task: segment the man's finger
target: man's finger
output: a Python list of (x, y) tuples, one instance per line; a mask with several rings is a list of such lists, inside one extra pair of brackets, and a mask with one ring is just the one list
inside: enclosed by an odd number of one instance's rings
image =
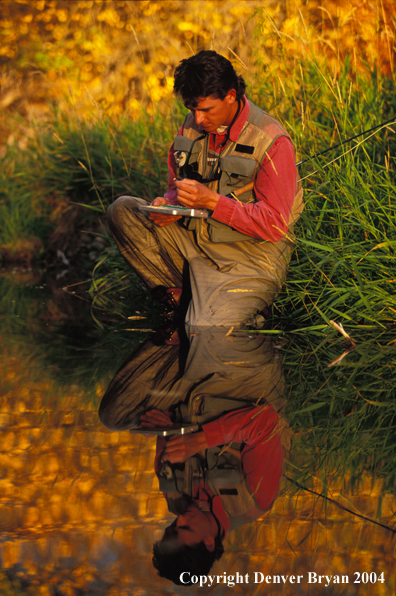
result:
[(186, 439), (185, 437), (181, 436), (172, 436), (174, 437), (170, 437), (167, 443), (167, 447), (172, 446), (182, 445), (185, 443)]
[(144, 414), (140, 417), (140, 421), (144, 423), (148, 422), (150, 423), (165, 424), (167, 425), (172, 424), (170, 413), (166, 411), (156, 410), (149, 410)]
[(185, 179), (175, 181), (175, 184), (177, 188), (190, 187), (192, 187), (200, 185), (200, 183), (196, 180), (189, 179), (187, 178), (183, 178)]
[(163, 457), (164, 459), (169, 458), (175, 458), (175, 457), (179, 458), (183, 461), (188, 458), (188, 455), (185, 450), (178, 449), (174, 449), (169, 451), (165, 449)]
[(169, 445), (169, 442), (165, 449), (166, 454), (167, 453), (171, 453), (181, 451), (179, 450), (185, 446), (182, 445)]
[(168, 200), (163, 197), (156, 197), (150, 204), (154, 206), (167, 205), (169, 204)]

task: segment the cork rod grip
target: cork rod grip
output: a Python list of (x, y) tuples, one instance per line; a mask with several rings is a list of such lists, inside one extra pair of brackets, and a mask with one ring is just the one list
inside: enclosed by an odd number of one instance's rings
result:
[(236, 190), (231, 193), (233, 197), (238, 197), (244, 193), (249, 191), (253, 189), (254, 187), (254, 182), (251, 182), (246, 185)]

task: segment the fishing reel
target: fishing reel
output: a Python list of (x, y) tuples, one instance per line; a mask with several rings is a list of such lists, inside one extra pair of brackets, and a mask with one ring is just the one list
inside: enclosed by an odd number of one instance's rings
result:
[(198, 172), (198, 163), (189, 164), (188, 161), (190, 152), (184, 151), (174, 151), (174, 156), (177, 168), (177, 179), (181, 180), (187, 178), (191, 180), (195, 180), (202, 183), (202, 176)]

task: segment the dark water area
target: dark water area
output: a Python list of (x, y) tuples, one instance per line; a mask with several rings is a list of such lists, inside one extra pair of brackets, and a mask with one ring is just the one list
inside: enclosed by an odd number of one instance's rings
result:
[[(396, 382), (396, 343), (392, 331), (357, 328), (350, 331), (356, 342), (356, 349), (331, 366), (345, 351), (345, 341), (334, 329), (313, 333), (258, 334), (209, 329), (180, 332), (180, 342), (172, 344), (147, 331), (126, 331), (131, 328), (151, 329), (150, 320), (128, 321), (103, 331), (92, 321), (90, 301), (82, 289), (63, 291), (60, 283), (40, 272), (13, 269), (0, 272), (2, 351), (0, 409), (0, 529), (0, 594), (81, 595), (209, 594), (387, 594), (396, 594), (395, 578)], [(157, 575), (152, 563), (153, 542), (161, 541), (165, 528), (186, 511), (193, 500), (202, 513), (215, 512), (225, 552), (208, 573), (189, 586), (178, 586)], [(142, 413), (152, 409), (171, 412), (172, 423), (155, 425), (170, 431), (204, 427), (211, 444), (181, 464), (167, 461), (169, 445), (191, 445), (194, 434), (163, 436), (152, 429), (136, 432)], [(140, 306), (132, 305), (133, 316)]]

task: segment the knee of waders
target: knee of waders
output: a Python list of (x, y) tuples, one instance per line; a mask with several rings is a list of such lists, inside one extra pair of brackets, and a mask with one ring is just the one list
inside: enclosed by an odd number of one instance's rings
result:
[(133, 198), (126, 196), (122, 196), (117, 199), (108, 207), (107, 212), (107, 217), (109, 224), (113, 224), (117, 227), (121, 226), (125, 218), (125, 214), (129, 205), (130, 209), (131, 200), (133, 203)]
[(139, 205), (147, 205), (148, 201), (135, 197), (124, 195), (115, 200), (107, 209), (107, 217), (110, 224), (113, 223), (116, 227), (120, 227), (131, 214), (142, 214), (139, 210)]
[(111, 406), (110, 404), (99, 408), (98, 415), (100, 420), (105, 427), (112, 431), (123, 431), (133, 427), (137, 425), (139, 421), (139, 414), (134, 415), (129, 415), (125, 418), (126, 417), (120, 417), (116, 412)]

